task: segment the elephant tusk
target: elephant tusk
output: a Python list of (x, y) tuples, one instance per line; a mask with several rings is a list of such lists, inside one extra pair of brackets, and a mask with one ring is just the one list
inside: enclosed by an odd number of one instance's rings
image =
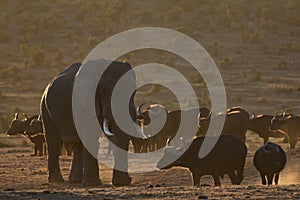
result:
[(103, 124), (103, 129), (106, 135), (109, 136), (114, 136), (114, 134), (110, 132), (109, 128), (108, 127), (108, 123), (107, 119), (104, 119)]
[(134, 123), (134, 126), (138, 133), (143, 139), (147, 139), (147, 137), (141, 128), (141, 127)]

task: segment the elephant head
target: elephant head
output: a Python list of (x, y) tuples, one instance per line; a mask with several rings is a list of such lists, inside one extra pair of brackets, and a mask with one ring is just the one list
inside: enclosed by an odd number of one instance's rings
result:
[[(146, 139), (146, 136), (140, 126), (138, 125), (137, 120), (136, 108), (134, 103), (134, 99), (136, 87), (136, 79), (135, 74), (129, 63), (113, 62), (103, 73), (98, 85), (95, 100), (96, 112), (99, 123), (100, 123), (104, 133), (108, 136), (109, 140), (113, 143), (114, 158), (115, 162), (113, 176), (113, 185), (126, 185), (130, 183), (131, 179), (128, 175), (127, 171), (128, 165), (127, 153), (129, 144), (130, 137), (136, 137)], [(124, 91), (128, 89), (134, 92), (127, 98), (121, 94), (117, 95), (118, 99), (116, 99), (118, 105), (114, 105), (113, 97), (117, 87), (124, 87)], [(122, 109), (117, 109), (119, 112), (113, 112), (113, 106), (119, 106), (123, 105)], [(120, 121), (115, 118), (121, 116), (126, 116)], [(123, 81), (122, 84), (117, 85), (119, 81)], [(129, 117), (125, 113), (129, 111)], [(127, 122), (124, 124), (119, 124), (123, 122)]]

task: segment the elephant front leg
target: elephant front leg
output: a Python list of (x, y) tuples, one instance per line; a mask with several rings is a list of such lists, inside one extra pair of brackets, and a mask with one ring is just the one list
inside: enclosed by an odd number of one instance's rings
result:
[[(69, 182), (74, 183), (81, 183), (83, 178), (83, 160), (82, 156), (83, 152), (83, 146), (81, 142), (79, 143), (75, 143), (73, 146), (73, 158), (72, 162), (71, 171), (69, 178)], [(67, 146), (66, 143), (65, 146)]]
[(215, 186), (220, 186), (221, 185), (220, 182), (219, 176), (220, 178), (218, 171), (219, 170), (214, 170), (212, 174), (214, 181)]
[[(100, 185), (101, 183), (100, 179), (99, 178), (99, 170), (98, 161), (84, 146), (83, 149), (83, 184), (88, 186), (95, 185)], [(74, 152), (73, 152), (74, 154), (76, 153)]]
[(196, 186), (200, 186), (200, 182), (201, 174), (197, 171), (191, 170), (190, 168), (190, 170), (192, 173), (193, 185)]
[(129, 140), (128, 136), (124, 136), (116, 135), (117, 136), (113, 136), (111, 140), (112, 144), (112, 148), (114, 157), (114, 166), (113, 173), (112, 184), (116, 186), (122, 186), (129, 185), (131, 182), (131, 178), (128, 173), (128, 150)]

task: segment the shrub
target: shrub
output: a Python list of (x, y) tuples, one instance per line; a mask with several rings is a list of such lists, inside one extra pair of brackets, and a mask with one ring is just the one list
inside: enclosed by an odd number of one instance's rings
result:
[(294, 91), (294, 88), (285, 84), (277, 84), (279, 85), (275, 85), (275, 91), (278, 92), (282, 93), (286, 93)]
[(219, 61), (219, 65), (222, 66), (222, 67), (227, 66), (233, 63), (233, 59), (229, 57), (224, 57), (223, 59)]

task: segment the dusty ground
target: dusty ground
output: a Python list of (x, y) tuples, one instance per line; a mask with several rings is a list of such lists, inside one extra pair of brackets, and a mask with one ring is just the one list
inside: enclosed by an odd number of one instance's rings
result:
[[(300, 199), (300, 170), (299, 166), (300, 158), (300, 148), (298, 147), (294, 156), (288, 153), (288, 145), (280, 142), (278, 139), (272, 141), (277, 142), (283, 146), (287, 153), (288, 159), (287, 165), (281, 174), (278, 186), (262, 186), (260, 183), (260, 178), (252, 163), (254, 151), (261, 144), (261, 140), (255, 135), (250, 133), (247, 136), (248, 153), (247, 157), (243, 183), (239, 186), (232, 186), (227, 175), (221, 181), (222, 187), (213, 187), (212, 177), (206, 176), (201, 179), (202, 186), (199, 188), (191, 186), (191, 177), (188, 170), (181, 168), (175, 168), (163, 171), (156, 171), (140, 174), (131, 174), (133, 181), (131, 186), (127, 187), (114, 187), (110, 184), (112, 171), (109, 167), (101, 165), (100, 175), (103, 185), (95, 187), (85, 187), (80, 184), (70, 184), (66, 182), (58, 184), (49, 184), (47, 181), (47, 164), (46, 157), (34, 157), (30, 156), (32, 149), (31, 147), (9, 147), (0, 149), (0, 199), (86, 199), (156, 199), (160, 198), (167, 199), (195, 199), (199, 198), (220, 199)], [(63, 176), (67, 179), (69, 172), (71, 157), (64, 155), (60, 157), (60, 163)], [(21, 137), (16, 137), (4, 138), (1, 135), (1, 139), (5, 140), (11, 144), (17, 144), (24, 139)]]
[[(131, 28), (150, 26), (165, 27), (183, 32), (197, 41), (207, 50), (218, 66), (226, 88), (228, 107), (239, 105), (244, 107), (250, 112), (270, 114), (280, 111), (286, 111), (300, 114), (300, 72), (299, 67), (300, 37), (300, 1), (293, 0), (262, 1), (258, 0), (240, 1), (221, 1), (217, 0), (205, 1), (194, 0), (177, 2), (165, 0), (141, 1), (130, 0), (126, 1), (72, 1), (62, 0), (36, 1), (0, 0), (0, 164), (0, 199), (157, 199), (195, 199), (199, 198), (224, 199), (289, 199), (300, 199), (300, 147), (298, 143), (295, 155), (288, 154), (288, 145), (283, 143), (278, 139), (271, 139), (284, 147), (288, 156), (288, 162), (280, 178), (279, 186), (261, 186), (259, 175), (252, 165), (253, 153), (263, 143), (256, 135), (249, 133), (247, 137), (248, 153), (244, 179), (241, 186), (231, 186), (226, 176), (221, 187), (213, 187), (211, 177), (203, 177), (201, 183), (205, 185), (200, 188), (192, 187), (190, 174), (187, 170), (176, 168), (164, 171), (156, 171), (143, 174), (131, 174), (134, 183), (129, 187), (116, 188), (110, 185), (112, 170), (102, 165), (100, 174), (103, 186), (87, 188), (80, 185), (71, 185), (66, 182), (61, 184), (48, 184), (47, 180), (46, 157), (30, 157), (32, 146), (22, 137), (7, 137), (3, 134), (15, 112), (25, 112), (31, 115), (39, 112), (39, 104), (41, 95), (48, 82), (60, 71), (74, 62), (81, 62), (96, 45), (108, 37)], [(198, 97), (199, 106), (211, 106), (205, 83), (187, 62), (170, 53), (150, 49), (128, 53), (119, 59), (129, 61), (133, 67), (140, 64), (158, 62), (175, 68), (190, 81)], [(179, 106), (172, 92), (162, 88), (147, 86), (138, 90), (136, 98), (137, 105), (143, 102), (159, 102), (171, 110)], [(71, 158), (63, 155), (60, 160), (63, 174), (67, 180)]]

